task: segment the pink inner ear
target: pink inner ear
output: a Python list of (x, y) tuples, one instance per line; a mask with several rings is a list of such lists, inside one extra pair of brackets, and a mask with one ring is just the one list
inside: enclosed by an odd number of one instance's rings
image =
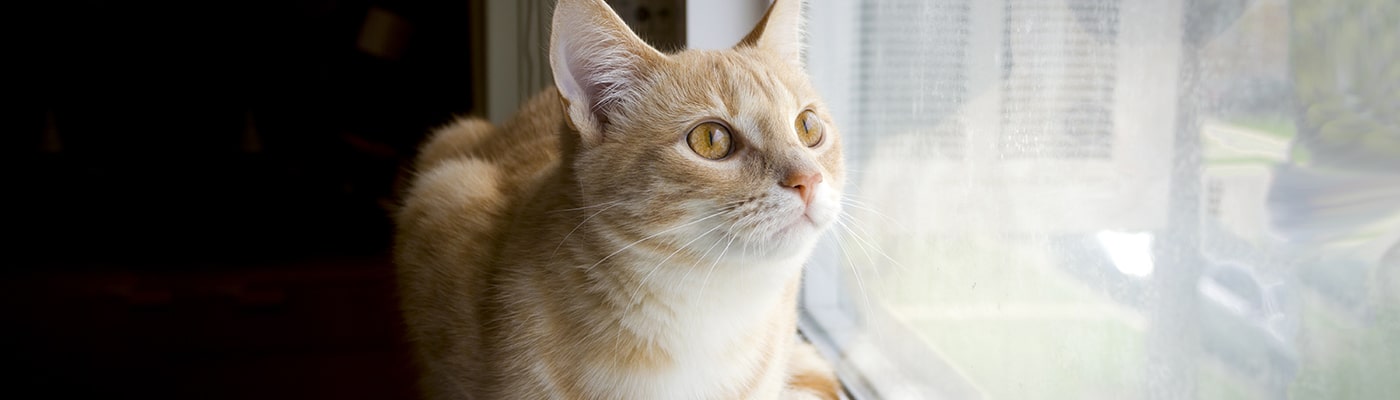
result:
[(630, 48), (626, 38), (617, 38), (616, 34), (600, 27), (593, 27), (580, 32), (561, 32), (561, 34), (577, 34), (577, 38), (559, 38), (559, 56), (567, 70), (566, 74), (556, 73), (556, 81), (563, 96), (588, 106), (588, 111), (600, 123), (608, 123), (608, 116), (618, 105), (633, 98), (632, 85), (636, 79), (636, 72), (639, 56)]
[(601, 123), (606, 123), (606, 114), (612, 111), (619, 101), (626, 89), (623, 85), (624, 82), (600, 80), (594, 80), (590, 81), (585, 81), (583, 87), (588, 98), (589, 98), (590, 110), (597, 117)]
[(579, 101), (585, 96), (580, 90), (580, 84), (575, 78), (581, 71), (577, 61), (564, 46), (559, 46), (554, 49), (555, 54), (551, 57), (555, 60), (564, 60), (565, 64), (562, 66), (567, 69), (567, 73), (559, 73), (560, 64), (555, 63), (552, 65), (555, 84), (557, 88), (565, 98), (571, 101)]

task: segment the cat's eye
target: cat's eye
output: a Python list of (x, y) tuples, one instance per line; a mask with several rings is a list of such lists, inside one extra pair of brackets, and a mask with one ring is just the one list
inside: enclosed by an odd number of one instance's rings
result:
[(811, 110), (804, 110), (798, 117), (795, 122), (795, 128), (802, 143), (809, 147), (815, 147), (823, 141), (824, 135), (824, 129), (821, 119)]
[(733, 142), (728, 128), (718, 122), (706, 122), (697, 126), (690, 131), (687, 138), (690, 148), (699, 155), (707, 159), (716, 160), (725, 158), (732, 152)]

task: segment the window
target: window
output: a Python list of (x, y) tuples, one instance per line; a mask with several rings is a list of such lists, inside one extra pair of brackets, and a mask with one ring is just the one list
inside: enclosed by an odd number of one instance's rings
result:
[(956, 398), (1400, 398), (1400, 2), (1328, 0), (808, 0), (808, 69), (843, 129), (848, 166), (846, 219), (820, 247), (807, 271), (802, 328), (834, 362), (855, 397), (893, 399)]

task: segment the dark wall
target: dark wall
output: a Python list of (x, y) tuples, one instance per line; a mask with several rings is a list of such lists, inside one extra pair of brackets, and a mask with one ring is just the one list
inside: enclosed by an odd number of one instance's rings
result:
[(66, 397), (100, 395), (107, 398), (389, 398), (411, 394), (411, 374), (394, 306), (392, 268), (388, 260), (392, 229), (389, 217), (398, 175), (428, 131), (455, 116), (476, 112), (479, 87), (480, 2), (411, 0), (98, 1), (7, 3), (8, 69), (0, 145), (6, 202), (3, 314), (10, 317), (5, 341), (19, 351), (9, 359), (21, 385)]
[[(49, 261), (56, 257), (106, 261), (118, 258), (147, 264), (155, 258), (234, 257), (257, 259), (273, 256), (381, 250), (387, 242), (383, 202), (389, 198), (397, 168), (431, 127), (472, 110), (473, 91), (468, 2), (321, 0), (317, 1), (244, 1), (46, 2), (24, 13), (20, 119), (6, 128), (7, 146), (21, 198), (27, 255)], [(392, 54), (373, 54), (358, 44), (380, 42), (376, 36), (402, 37)], [(395, 15), (392, 29), (377, 29), (367, 15)]]

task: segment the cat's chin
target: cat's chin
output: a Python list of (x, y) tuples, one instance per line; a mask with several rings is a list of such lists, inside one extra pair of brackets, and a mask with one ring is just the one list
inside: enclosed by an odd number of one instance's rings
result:
[(808, 214), (803, 214), (797, 218), (787, 226), (777, 231), (773, 236), (773, 240), (784, 241), (794, 241), (799, 242), (814, 239), (820, 231), (820, 226)]
[(805, 213), (796, 217), (788, 224), (768, 235), (761, 247), (768, 250), (762, 255), (770, 259), (785, 259), (795, 257), (805, 257), (809, 253), (824, 230), (827, 226), (817, 219)]

